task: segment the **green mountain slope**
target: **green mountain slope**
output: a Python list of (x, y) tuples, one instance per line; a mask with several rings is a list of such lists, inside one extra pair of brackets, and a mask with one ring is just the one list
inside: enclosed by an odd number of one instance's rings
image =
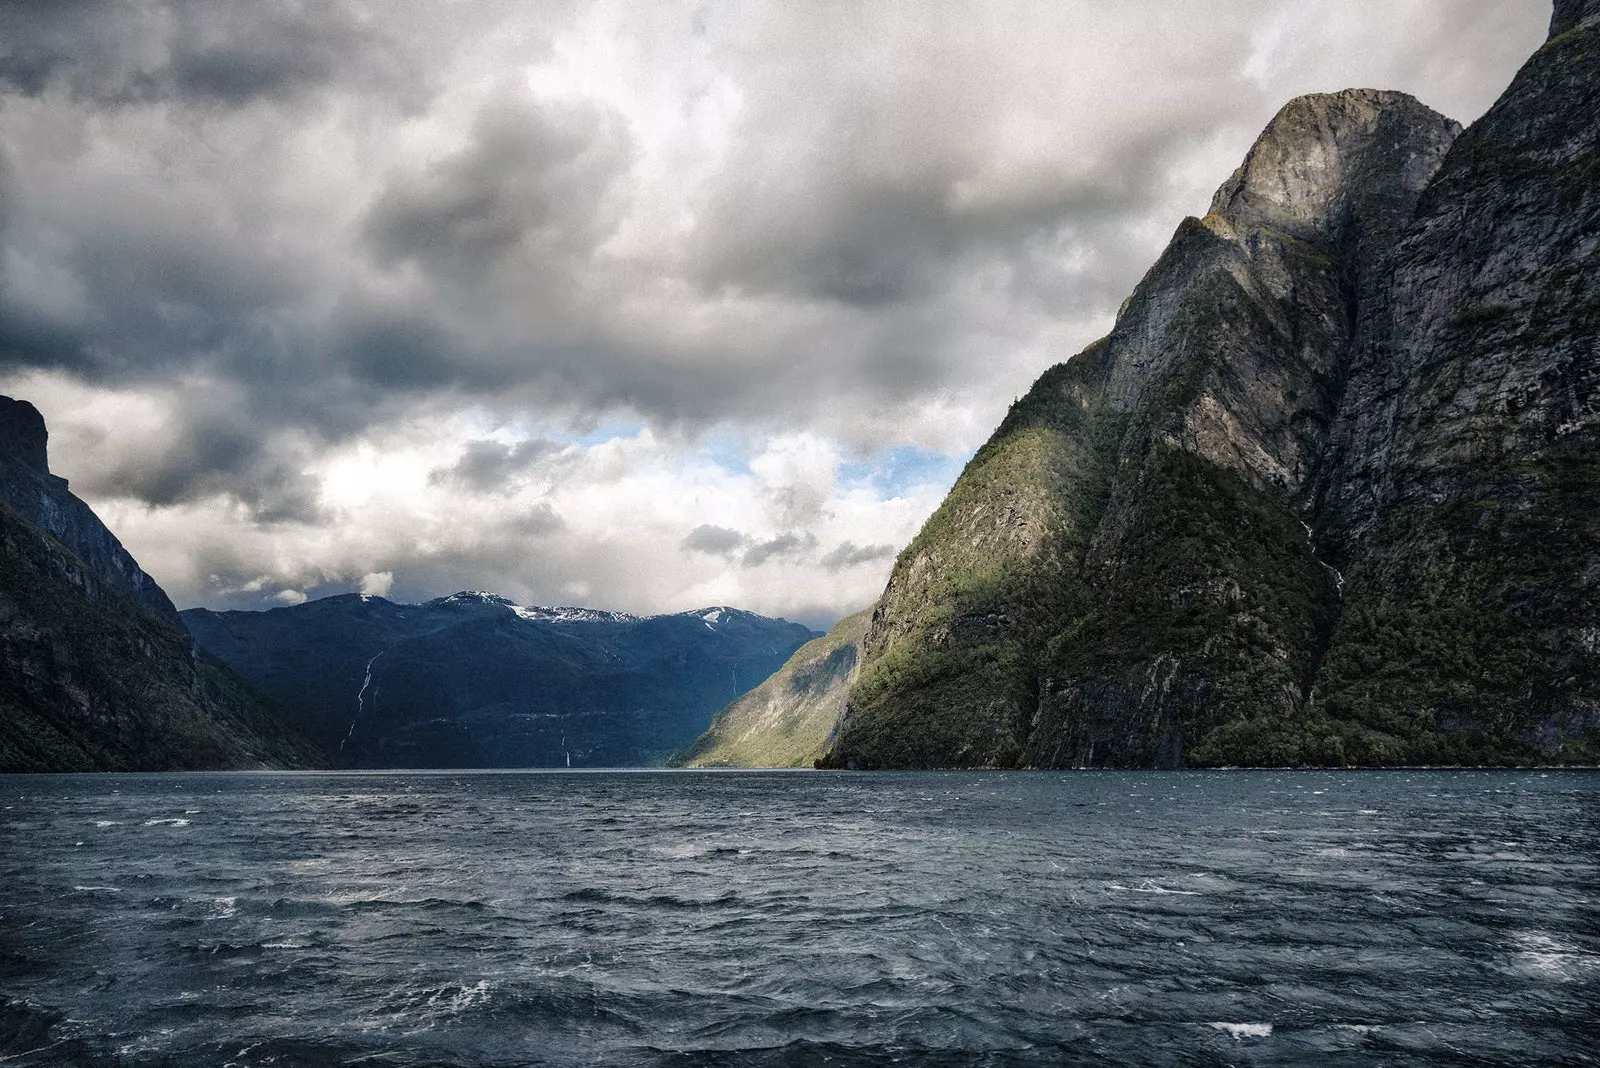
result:
[(871, 618), (870, 609), (842, 619), (823, 636), (804, 644), (775, 674), (718, 713), (710, 727), (691, 746), (674, 755), (668, 764), (679, 767), (811, 767), (824, 753), (842, 713), (851, 684), (855, 681), (861, 649)]

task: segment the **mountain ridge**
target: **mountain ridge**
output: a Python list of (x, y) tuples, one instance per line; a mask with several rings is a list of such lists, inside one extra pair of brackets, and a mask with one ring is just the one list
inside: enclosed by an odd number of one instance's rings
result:
[[(1595, 594), (1596, 504), (1589, 489), (1597, 328), (1590, 317), (1596, 183), (1572, 179), (1595, 147), (1594, 2), (1558, 7), (1551, 37), (1493, 108), (1468, 131), (1403, 94), (1360, 89), (1298, 98), (1283, 107), (1217, 193), (1207, 217), (1187, 219), (1121, 310), (1110, 335), (1044, 375), (1011, 410), (901, 557), (874, 612), (863, 665), (826, 765), (866, 767), (1420, 763), (1584, 758), (1600, 750), (1600, 696), (1594, 693)], [(1489, 561), (1478, 513), (1419, 548), (1418, 532), (1447, 527), (1434, 506), (1465, 507), (1478, 491), (1561, 538), (1552, 569), (1514, 580), (1477, 622), (1468, 619), (1473, 582), (1540, 547), (1518, 519), (1500, 524), (1500, 555)], [(1517, 325), (1528, 345), (1471, 350), (1471, 338), (1509, 325), (1500, 308), (1521, 295), (1505, 261), (1532, 267), (1560, 297)], [(1523, 446), (1486, 451), (1486, 426), (1525, 430)], [(1481, 279), (1452, 276), (1451, 242), (1463, 239)], [(1531, 389), (1512, 402), (1494, 379), (1508, 363)], [(1516, 691), (1570, 674), (1568, 698)], [(1479, 570), (1430, 565), (1435, 548)], [(1466, 392), (1439, 385), (1439, 370), (1466, 376)], [(1509, 637), (1518, 663), (1491, 663)], [(1532, 444), (1563, 426), (1560, 450)], [(1553, 329), (1567, 331), (1566, 349), (1544, 344)], [(1483, 417), (1457, 418), (1469, 401)]]
[(352, 593), (257, 612), (186, 609), (181, 618), (200, 644), (294, 714), (342, 766), (369, 767), (586, 767), (658, 764), (705, 729), (718, 709), (760, 683), (814, 634), (808, 627), (725, 606), (643, 617), (592, 609), (530, 607), (481, 591), (463, 591), (417, 604), (404, 604)]

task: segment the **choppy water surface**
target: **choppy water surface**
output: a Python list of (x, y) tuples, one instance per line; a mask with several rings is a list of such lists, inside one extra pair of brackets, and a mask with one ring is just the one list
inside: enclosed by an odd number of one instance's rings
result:
[(19, 776), (0, 779), (0, 1062), (8, 1065), (635, 1065), (986, 1064), (1596, 1064), (1600, 1054), (1600, 772), (895, 774), (732, 773)]

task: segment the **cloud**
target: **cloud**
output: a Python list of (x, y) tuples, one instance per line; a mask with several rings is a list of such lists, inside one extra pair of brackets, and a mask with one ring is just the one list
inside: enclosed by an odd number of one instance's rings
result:
[(481, 491), (498, 490), (509, 491), (516, 477), (526, 474), (537, 461), (549, 457), (561, 448), (557, 443), (543, 439), (509, 443), (487, 440), (467, 441), (462, 457), (452, 465), (434, 469), (428, 476), (433, 484), (456, 483)]
[(34, 97), (58, 88), (76, 99), (121, 106), (176, 100), (191, 104), (242, 107), (258, 100), (283, 100), (308, 96), (339, 80), (372, 79), (390, 88), (399, 88), (395, 58), (388, 53), (396, 46), (372, 20), (361, 19), (344, 3), (218, 5), (201, 0), (102, 2), (98, 0), (13, 0), (0, 7), (0, 38), (8, 43), (0, 58), (0, 86)]
[(368, 596), (387, 597), (394, 585), (394, 573), (390, 571), (370, 573), (362, 577), (359, 583), (359, 590), (361, 594)]
[(896, 547), (889, 544), (858, 546), (849, 541), (845, 541), (821, 557), (820, 563), (830, 571), (835, 572), (848, 568), (892, 558), (898, 553)]
[(392, 176), (371, 209), (364, 226), (365, 237), (382, 266), (414, 261), (432, 273), (453, 275), (455, 284), (476, 280), (501, 261), (521, 255), (519, 267), (539, 258), (561, 262), (590, 254), (615, 223), (603, 210), (609, 186), (630, 166), (630, 149), (626, 128), (618, 116), (591, 104), (537, 102), (510, 89), (478, 114), (467, 146), (417, 173), (402, 171)]
[(741, 559), (741, 566), (747, 569), (760, 567), (775, 558), (794, 557), (816, 546), (816, 539), (814, 535), (797, 533), (790, 531), (766, 540), (754, 543), (746, 550)]
[(959, 466), (1038, 373), (1094, 339), (1185, 215), (1200, 212), (1277, 107), (1294, 94), (1366, 84), (1405, 89), (1459, 120), (1481, 112), (1545, 35), (1547, 8), (1485, 0), (1224, 0), (1199, 8), (1156, 0), (953, 0), (935, 5), (799, 5), (770, 0), (441, 5), (420, 0), (218, 4), (204, 0), (16, 0), (0, 5), (0, 389), (38, 402), (52, 425), (53, 459), (184, 603), (236, 604), (269, 590), (352, 591), (365, 576), (392, 570), (396, 597), (491, 585), (539, 599), (589, 596), (635, 610), (724, 601), (823, 616), (862, 606)]
[(748, 537), (739, 531), (707, 524), (701, 524), (689, 532), (680, 544), (683, 549), (714, 556), (731, 556), (735, 551), (748, 543)]

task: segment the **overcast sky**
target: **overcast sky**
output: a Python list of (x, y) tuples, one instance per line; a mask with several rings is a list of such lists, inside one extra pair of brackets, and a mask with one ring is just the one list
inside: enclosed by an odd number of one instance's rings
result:
[(478, 587), (520, 600), (652, 612), (726, 603), (819, 624), (872, 602), (902, 548), (1018, 393), (1097, 336), (1184, 215), (1199, 214), (1279, 105), (1300, 93), (1364, 86), (1403, 89), (1464, 123), (1481, 114), (1543, 38), (1550, 12), (1544, 0), (1105, 0), (580, 2), (8, 0), (0, 5), (0, 392), (37, 403), (51, 428), (51, 460), (181, 606), (261, 608), (361, 588), (408, 601)]

